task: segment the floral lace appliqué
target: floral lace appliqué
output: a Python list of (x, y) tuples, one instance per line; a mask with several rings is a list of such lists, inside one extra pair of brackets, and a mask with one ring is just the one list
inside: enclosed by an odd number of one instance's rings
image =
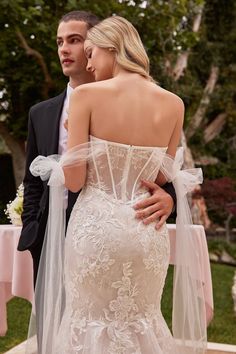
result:
[(112, 288), (117, 289), (117, 299), (110, 301), (109, 310), (104, 308), (105, 317), (107, 321), (109, 321), (107, 333), (111, 341), (109, 348), (109, 354), (125, 354), (128, 349), (133, 349), (133, 353), (135, 354), (136, 352), (132, 338), (132, 332), (140, 333), (144, 330), (139, 311), (138, 305), (136, 304), (135, 299), (139, 293), (136, 285), (132, 285), (131, 280), (132, 274), (132, 270), (131, 268), (132, 262), (128, 262), (123, 265), (123, 275), (122, 279), (112, 283)]
[[(150, 241), (149, 247), (149, 251), (147, 255), (148, 256), (143, 259), (143, 263), (144, 263), (147, 270), (152, 271), (156, 275), (160, 276), (163, 272), (164, 275), (166, 271), (166, 266), (163, 265), (168, 262), (169, 252), (169, 243), (164, 240), (168, 238), (168, 235), (165, 230), (164, 232), (160, 232), (158, 235), (154, 235)], [(162, 238), (164, 242), (160, 242), (160, 238)]]

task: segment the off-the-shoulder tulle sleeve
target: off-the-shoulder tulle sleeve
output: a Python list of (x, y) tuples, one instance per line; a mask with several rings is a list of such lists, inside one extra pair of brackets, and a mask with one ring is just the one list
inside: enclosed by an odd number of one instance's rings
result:
[[(190, 192), (199, 184), (203, 182), (202, 169), (198, 168), (182, 170), (183, 158), (183, 149), (179, 148), (174, 159), (166, 154), (163, 159), (161, 170), (167, 179), (173, 183), (175, 189), (177, 201), (176, 238), (175, 261), (174, 273), (173, 294), (172, 329), (173, 335), (179, 343), (181, 352), (190, 354), (197, 353), (204, 353), (206, 349), (207, 339), (207, 317), (212, 317), (213, 307), (212, 293), (205, 291), (201, 267), (197, 250), (195, 246), (193, 225), (187, 195)], [(211, 306), (211, 314), (209, 314), (209, 303)]]

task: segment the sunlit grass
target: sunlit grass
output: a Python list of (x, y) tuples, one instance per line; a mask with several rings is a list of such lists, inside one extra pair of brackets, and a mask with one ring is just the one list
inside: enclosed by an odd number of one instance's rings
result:
[(231, 289), (233, 284), (233, 278), (236, 268), (219, 264), (215, 264), (211, 266), (213, 282), (213, 288), (215, 308), (215, 313), (214, 318), (208, 329), (208, 340), (212, 342), (226, 343), (231, 344), (236, 344), (236, 316), (233, 311), (233, 301), (231, 293)]
[(7, 304), (8, 324), (8, 329), (6, 337), (0, 337), (0, 354), (2, 354), (26, 339), (28, 330), (28, 324), (31, 311), (31, 304), (27, 301), (23, 299), (19, 298), (14, 298)]
[[(208, 342), (214, 342), (232, 344), (236, 344), (236, 316), (233, 311), (233, 301), (231, 293), (231, 289), (233, 284), (233, 278), (236, 268), (229, 266), (218, 264), (211, 264), (212, 277), (213, 283), (214, 309), (214, 317), (208, 328)], [(173, 267), (170, 267), (162, 299), (162, 308), (163, 314), (169, 326), (171, 327), (171, 315), (172, 287)]]

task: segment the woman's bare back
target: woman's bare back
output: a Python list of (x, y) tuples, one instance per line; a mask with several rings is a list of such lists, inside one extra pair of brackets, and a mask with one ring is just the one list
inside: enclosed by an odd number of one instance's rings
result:
[(182, 125), (184, 110), (182, 100), (177, 96), (146, 80), (135, 74), (127, 74), (112, 79), (85, 85), (90, 99), (91, 110), (90, 133), (95, 136), (103, 139), (131, 145), (148, 146), (169, 146), (170, 141), (173, 134), (178, 123)]

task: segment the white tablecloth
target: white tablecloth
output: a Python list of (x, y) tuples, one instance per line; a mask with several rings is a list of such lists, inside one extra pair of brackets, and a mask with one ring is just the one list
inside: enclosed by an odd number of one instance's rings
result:
[[(0, 225), (0, 336), (5, 336), (7, 329), (7, 320), (6, 305), (9, 300), (14, 296), (22, 297), (28, 300), (32, 303), (33, 299), (33, 268), (31, 254), (27, 251), (21, 252), (17, 251), (17, 246), (21, 230), (21, 227), (17, 227), (10, 225)], [(203, 226), (199, 225), (193, 225), (194, 235), (194, 241), (196, 244), (196, 252), (198, 252), (202, 271), (202, 280), (204, 284), (204, 288), (206, 301), (207, 316), (208, 322), (211, 320), (213, 313), (213, 307), (212, 284), (209, 259), (205, 233)], [(175, 246), (175, 241), (176, 225), (172, 224), (168, 225), (171, 249), (170, 264), (174, 264)]]
[(17, 247), (21, 230), (21, 227), (18, 227), (10, 225), (0, 225), (0, 336), (5, 336), (7, 329), (7, 319), (6, 304), (14, 295), (26, 299), (32, 303), (33, 299), (33, 272), (32, 257), (28, 251), (21, 252), (17, 251)]

